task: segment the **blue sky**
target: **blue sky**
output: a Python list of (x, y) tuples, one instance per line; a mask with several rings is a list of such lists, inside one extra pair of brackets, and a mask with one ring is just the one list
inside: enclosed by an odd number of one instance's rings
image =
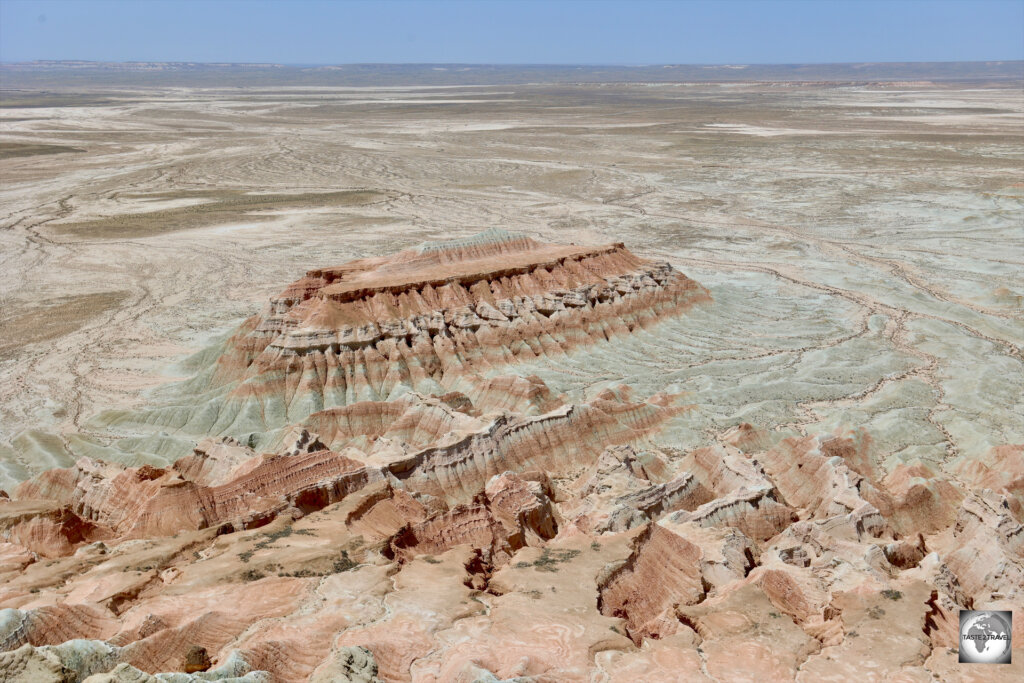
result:
[(1024, 59), (1024, 0), (848, 0), (594, 1), (352, 1), (174, 0), (0, 0), (0, 62), (46, 59), (267, 62), (294, 64), (386, 63), (597, 64), (858, 62), (863, 61), (947, 61)]

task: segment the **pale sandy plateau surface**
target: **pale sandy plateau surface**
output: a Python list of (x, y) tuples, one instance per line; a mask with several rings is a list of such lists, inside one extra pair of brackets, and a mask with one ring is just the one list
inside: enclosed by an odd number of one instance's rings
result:
[[(735, 83), (394, 87), (216, 87), (7, 89), (0, 96), (0, 489), (0, 614), (0, 670), (12, 680), (150, 681), (158, 672), (189, 671), (176, 680), (530, 681), (981, 680), (976, 668), (956, 663), (958, 609), (1015, 609), (1016, 647), (1024, 643), (1024, 98), (1020, 85)], [(1015, 650), (1012, 666), (984, 667), (985, 680), (1022, 680), (1024, 651)], [(393, 257), (335, 269), (355, 259)]]

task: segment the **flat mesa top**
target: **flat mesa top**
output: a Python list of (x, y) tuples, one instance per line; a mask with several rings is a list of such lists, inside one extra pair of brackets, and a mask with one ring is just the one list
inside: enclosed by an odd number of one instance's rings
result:
[(592, 247), (541, 243), (522, 235), (498, 230), (489, 230), (470, 238), (425, 244), (387, 257), (356, 260), (343, 266), (309, 271), (306, 278), (321, 278), (327, 282), (320, 291), (323, 296), (337, 300), (347, 300), (360, 297), (372, 292), (405, 290), (413, 286), (441, 286), (452, 282), (470, 283), (480, 280), (531, 271), (539, 267), (552, 266), (566, 259), (578, 259), (625, 249), (621, 243)]

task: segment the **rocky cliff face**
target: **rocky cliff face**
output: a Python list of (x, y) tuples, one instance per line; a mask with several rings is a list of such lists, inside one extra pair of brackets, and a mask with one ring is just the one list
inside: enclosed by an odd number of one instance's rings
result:
[[(956, 678), (957, 609), (981, 606), (1010, 609), (1024, 601), (1024, 529), (1021, 525), (1020, 449), (1003, 447), (979, 464), (944, 468), (922, 462), (888, 467), (864, 431), (804, 437), (743, 425), (712, 437), (713, 445), (685, 452), (671, 447), (664, 426), (687, 417), (686, 399), (666, 393), (637, 398), (618, 386), (573, 403), (535, 377), (515, 375), (516, 363), (542, 355), (555, 358), (598, 340), (611, 343), (708, 301), (706, 290), (665, 264), (646, 262), (619, 245), (591, 248), (539, 244), (525, 238), (490, 231), (474, 238), (309, 272), (243, 325), (217, 360), (190, 383), (198, 401), (141, 415), (138, 423), (176, 421), (181, 430), (211, 434), (168, 467), (132, 467), (86, 458), (26, 481), (0, 502), (0, 669), (9, 680), (481, 681), (496, 680), (823, 680)], [(224, 433), (262, 433), (259, 450)], [(993, 676), (1019, 677), (1024, 656)]]

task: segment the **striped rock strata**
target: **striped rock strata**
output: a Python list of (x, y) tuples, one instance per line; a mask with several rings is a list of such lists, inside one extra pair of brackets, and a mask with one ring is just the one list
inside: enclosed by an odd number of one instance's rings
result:
[[(0, 676), (12, 681), (67, 680), (103, 683), (212, 680), (369, 682), (839, 680), (945, 680), (968, 678), (948, 654), (957, 641), (957, 610), (974, 607), (1017, 609), (1024, 597), (1024, 543), (1019, 446), (1004, 446), (975, 461), (887, 463), (865, 430), (810, 436), (743, 425), (709, 436), (708, 446), (684, 451), (671, 447), (672, 429), (690, 414), (679, 396), (656, 393), (637, 400), (627, 386), (590, 391), (588, 401), (574, 403), (516, 365), (543, 356), (564, 358), (595, 342), (610, 344), (704, 300), (707, 292), (668, 266), (639, 259), (619, 245), (592, 247), (544, 245), (498, 231), (475, 237), (310, 272), (251, 319), (179, 391), (179, 402), (136, 415), (133, 423), (206, 436), (173, 463), (129, 467), (89, 458), (42, 473), (0, 498)], [(992, 680), (1020, 680), (1024, 658), (1017, 651), (1013, 665), (985, 673)]]
[(460, 390), (480, 409), (504, 409), (536, 414), (559, 405), (545, 385), (536, 379), (494, 376), (515, 363), (545, 356), (556, 356), (648, 326), (710, 298), (705, 289), (666, 263), (643, 260), (619, 244), (590, 247), (545, 244), (493, 229), (468, 240), (429, 244), (384, 258), (361, 259), (339, 267), (313, 270), (272, 299), (261, 314), (248, 319), (227, 343), (217, 363), (185, 387), (184, 394), (212, 397), (199, 405), (182, 404), (155, 412), (147, 421), (184, 426), (192, 433), (236, 435), (278, 428), (323, 410), (361, 402), (392, 400), (409, 391), (437, 395)]

